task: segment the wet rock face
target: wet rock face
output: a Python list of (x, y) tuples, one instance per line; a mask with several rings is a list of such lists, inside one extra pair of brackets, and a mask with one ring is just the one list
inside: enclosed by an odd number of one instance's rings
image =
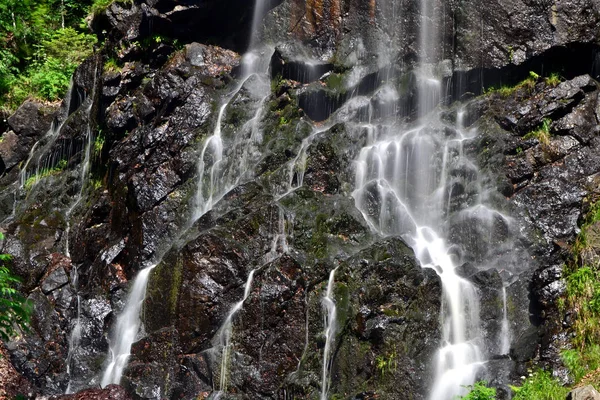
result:
[[(131, 42), (152, 35), (158, 35), (182, 40), (186, 42), (197, 41), (205, 42), (209, 40), (223, 47), (242, 52), (247, 46), (254, 12), (252, 3), (241, 0), (229, 0), (225, 1), (209, 0), (188, 0), (183, 2), (171, 0), (150, 0), (144, 2), (128, 4), (115, 2), (103, 13), (95, 18), (91, 23), (94, 30), (108, 36), (112, 40), (124, 39)], [(264, 12), (282, 1), (280, 0), (269, 0), (264, 2)]]
[[(482, 165), (490, 165), (498, 154), (503, 154), (504, 169), (502, 170), (511, 185), (504, 190), (520, 230), (525, 233), (523, 244), (538, 267), (532, 275), (526, 272), (520, 277), (528, 281), (533, 296), (529, 308), (531, 315), (529, 319), (535, 325), (543, 324), (543, 338), (539, 337), (541, 333), (533, 329), (515, 331), (514, 354), (525, 354), (524, 359), (535, 358), (552, 363), (557, 362), (560, 346), (565, 344), (565, 336), (560, 334), (562, 317), (557, 312), (557, 301), (564, 293), (566, 286), (562, 278), (562, 266), (567, 255), (567, 244), (573, 242), (579, 231), (579, 225), (587, 203), (597, 198), (597, 175), (600, 171), (598, 129), (600, 122), (595, 111), (598, 105), (599, 84), (586, 74), (561, 83), (554, 88), (541, 82), (529, 90), (517, 91), (503, 101), (501, 111), (493, 105), (486, 112), (495, 117), (495, 122), (482, 129), (487, 144), (481, 155)], [(530, 133), (537, 131), (545, 124), (548, 137), (544, 138)], [(532, 352), (533, 343), (542, 343), (538, 353)], [(498, 125), (504, 127), (498, 131)]]
[(49, 129), (56, 110), (55, 107), (47, 106), (31, 101), (25, 101), (14, 114), (9, 117), (7, 121), (10, 130), (3, 134), (3, 140), (0, 144), (0, 156), (4, 165), (4, 170), (10, 170), (17, 164), (26, 159), (30, 149), (39, 138)]
[(133, 398), (128, 395), (125, 389), (117, 385), (109, 385), (103, 389), (90, 389), (81, 391), (76, 394), (71, 395), (55, 396), (50, 397), (50, 399), (55, 400), (129, 400)]
[[(248, 1), (147, 1), (113, 4), (92, 22), (110, 44), (76, 71), (71, 101), (59, 110), (64, 127), (44, 157), (50, 167), (67, 164), (24, 191), (4, 190), (0, 193), (0, 215), (7, 234), (1, 250), (14, 256), (13, 270), (24, 278), (22, 289), (35, 303), (31, 332), (8, 345), (12, 365), (43, 395), (64, 393), (69, 381), (76, 390), (95, 386), (107, 355), (109, 331), (123, 308), (131, 280), (138, 270), (160, 260), (152, 273), (142, 314), (144, 325), (119, 388), (92, 389), (61, 398), (206, 398), (225, 382), (227, 398), (314, 398), (320, 394), (325, 337), (323, 300), (330, 271), (337, 267), (333, 295), (337, 308), (337, 333), (333, 341), (330, 398), (426, 398), (432, 378), (431, 362), (440, 343), (441, 282), (433, 270), (420, 268), (408, 246), (401, 239), (377, 237), (355, 206), (353, 164), (379, 119), (394, 115), (403, 122), (415, 121), (418, 75), (411, 69), (417, 60), (445, 60), (435, 67), (446, 79), (461, 77), (455, 71), (481, 67), (497, 69), (469, 71), (481, 78), (529, 68), (530, 56), (544, 61), (550, 45), (583, 46), (573, 63), (593, 50), (599, 24), (598, 3), (592, 0), (561, 0), (554, 4), (490, 1), (483, 9), (478, 2), (432, 2), (440, 42), (421, 55), (418, 49), (421, 13), (418, 1), (403, 2), (401, 9), (389, 1), (266, 1), (263, 38), (278, 44), (271, 60), (271, 85), (254, 74), (233, 94), (242, 71), (240, 55), (222, 47), (192, 42), (201, 40), (243, 50), (253, 9)], [(465, 126), (478, 129), (478, 135), (464, 147), (478, 160), (485, 173), (465, 165), (452, 171), (453, 186), (448, 231), (456, 256), (464, 261), (459, 273), (474, 282), (481, 299), (482, 333), (491, 361), (483, 376), (499, 386), (516, 379), (531, 360), (555, 362), (561, 337), (555, 306), (565, 287), (561, 278), (563, 249), (576, 235), (584, 201), (598, 195), (600, 111), (598, 82), (584, 74), (552, 87), (539, 79), (533, 87), (516, 89), (511, 95), (489, 94), (466, 104)], [(221, 120), (223, 139), (234, 140), (251, 118), (258, 130), (256, 167), (191, 227), (197, 193), (199, 152), (215, 126), (220, 105), (232, 96)], [(37, 139), (48, 130), (55, 111), (27, 101), (10, 119), (0, 147), (1, 186), (16, 185), (20, 167)], [(513, 216), (509, 220), (497, 215), (483, 223), (478, 216), (458, 217), (459, 202), (474, 203), (472, 185), (496, 179), (489, 201)], [(246, 299), (231, 320), (231, 355), (224, 359), (219, 329), (244, 295), (250, 271), (254, 277)], [(511, 333), (510, 360), (499, 347), (503, 281), (507, 283), (507, 309)], [(94, 131), (93, 156), (88, 183), (80, 190), (85, 130)], [(509, 273), (501, 266), (524, 256), (533, 259), (534, 271), (526, 264)], [(475, 266), (492, 253), (501, 261), (478, 272)], [(82, 332), (78, 344), (70, 344), (77, 319)], [(507, 238), (516, 230), (524, 235), (511, 247)], [(549, 138), (529, 134), (547, 125)], [(108, 58), (117, 62), (119, 68), (102, 68)], [(267, 98), (255, 94), (266, 85)], [(353, 131), (344, 121), (360, 124)], [(481, 81), (465, 83), (481, 89)], [(374, 195), (371, 209), (380, 208)], [(461, 86), (449, 79), (447, 87)]]
[[(595, 0), (565, 0), (554, 3), (545, 1), (523, 2), (486, 1), (484, 8), (479, 1), (447, 2), (438, 0), (431, 3), (427, 12), (427, 27), (430, 35), (436, 35), (423, 55), (418, 53), (422, 11), (419, 1), (404, 2), (401, 6), (392, 2), (380, 1), (359, 2), (348, 0), (301, 1), (297, 0), (288, 0), (272, 11), (266, 19), (264, 36), (276, 42), (287, 36), (291, 43), (299, 41), (308, 45), (308, 55), (325, 62), (333, 59), (341, 65), (367, 64), (370, 56), (383, 63), (402, 62), (411, 64), (421, 57), (427, 60), (452, 60), (460, 71), (478, 68), (498, 68), (510, 65), (519, 65), (553, 47), (575, 43), (596, 43), (600, 18), (600, 6)], [(381, 43), (389, 43), (383, 49)]]
[(439, 347), (441, 335), (439, 321), (442, 294), (441, 282), (434, 270), (421, 268), (408, 246), (400, 240), (388, 240), (376, 244), (359, 253), (342, 265), (336, 275), (336, 297), (341, 334), (337, 340), (332, 370), (333, 391), (344, 396), (358, 395), (362, 391), (377, 393), (384, 397), (397, 398), (404, 396), (417, 399), (426, 398), (431, 380), (431, 361)]

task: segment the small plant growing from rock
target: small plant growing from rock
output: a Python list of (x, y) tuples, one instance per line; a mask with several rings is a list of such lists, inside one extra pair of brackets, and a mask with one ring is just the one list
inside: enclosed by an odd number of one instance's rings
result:
[(66, 168), (68, 164), (67, 160), (62, 159), (55, 167), (42, 169), (40, 172), (29, 177), (25, 182), (24, 186), (26, 190), (30, 190), (34, 185), (42, 179), (49, 176), (58, 174)]
[(561, 81), (561, 79), (558, 73), (553, 73), (548, 77), (546, 77), (544, 81), (545, 81), (546, 85), (553, 87), (556, 87)]
[(119, 72), (122, 70), (122, 66), (120, 66), (118, 61), (114, 58), (110, 57), (105, 63), (103, 67), (104, 72)]
[(508, 86), (504, 85), (500, 87), (490, 87), (484, 90), (484, 94), (496, 93), (503, 97), (508, 97), (512, 95), (519, 89), (525, 89), (530, 92), (534, 89), (536, 84), (540, 77), (541, 76), (533, 71), (529, 71), (529, 76), (525, 79), (514, 86)]
[(385, 355), (381, 355), (376, 357), (376, 367), (382, 377), (386, 375), (386, 373), (390, 373), (394, 372), (397, 368), (397, 354), (395, 349), (389, 353)]
[(552, 121), (546, 117), (539, 128), (523, 136), (525, 140), (533, 138), (537, 139), (540, 143), (544, 145), (548, 145), (550, 141), (550, 128)]

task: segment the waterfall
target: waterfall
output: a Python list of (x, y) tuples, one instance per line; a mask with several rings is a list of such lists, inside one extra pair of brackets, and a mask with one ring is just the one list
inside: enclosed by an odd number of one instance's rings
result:
[(67, 373), (69, 380), (65, 394), (72, 394), (72, 364), (74, 355), (78, 349), (80, 344), (82, 327), (81, 322), (81, 299), (78, 288), (79, 284), (79, 276), (77, 267), (73, 267), (71, 280), (73, 288), (76, 290), (76, 296), (77, 312), (75, 322), (73, 326), (69, 340), (68, 352), (66, 361)]
[(70, 258), (69, 243), (69, 236), (71, 225), (71, 214), (79, 204), (83, 197), (84, 190), (89, 179), (89, 173), (91, 168), (92, 154), (92, 148), (94, 141), (94, 135), (90, 125), (91, 119), (91, 112), (94, 106), (96, 85), (98, 70), (98, 61), (96, 61), (92, 90), (92, 94), (88, 97), (89, 103), (85, 110), (85, 120), (88, 122), (86, 127), (85, 138), (85, 144), (83, 148), (83, 155), (79, 177), (79, 191), (74, 201), (67, 211), (65, 217), (67, 226), (65, 232), (65, 255)]
[(261, 23), (264, 15), (267, 11), (265, 6), (268, 0), (255, 0), (254, 3), (253, 17), (252, 22), (250, 36), (250, 41), (248, 47), (250, 49), (254, 49), (257, 44), (259, 35), (257, 34), (257, 30)]
[(214, 347), (217, 348), (221, 348), (220, 376), (219, 387), (219, 392), (225, 392), (227, 388), (228, 378), (228, 370), (229, 360), (231, 353), (231, 337), (233, 329), (233, 318), (235, 315), (242, 307), (249, 295), (252, 287), (253, 279), (255, 273), (257, 269), (252, 269), (249, 274), (245, 285), (243, 298), (232, 307), (217, 334), (217, 338), (218, 340)]
[(126, 366), (129, 357), (132, 344), (136, 341), (141, 323), (140, 313), (142, 308), (145, 297), (146, 289), (150, 273), (155, 265), (142, 269), (134, 280), (124, 309), (117, 319), (116, 324), (111, 337), (109, 353), (110, 359), (101, 379), (101, 385), (103, 388), (112, 383), (119, 384), (121, 377)]
[[(356, 163), (355, 204), (372, 227), (382, 235), (401, 235), (411, 244), (422, 267), (436, 269), (442, 281), (444, 309), (442, 315), (443, 346), (439, 351), (436, 362), (436, 376), (431, 398), (436, 400), (449, 399), (463, 390), (462, 385), (472, 384), (482, 362), (478, 342), (480, 338), (478, 297), (473, 286), (455, 273), (456, 266), (444, 235), (445, 216), (450, 194), (447, 187), (449, 171), (463, 164), (462, 145), (464, 139), (459, 129), (454, 137), (446, 135), (436, 118), (430, 117), (421, 126), (406, 130), (397, 130), (393, 127), (378, 133), (383, 136), (390, 136), (363, 148)], [(377, 209), (373, 212), (372, 202), (377, 202)]]
[(505, 355), (509, 353), (510, 349), (510, 339), (511, 341), (509, 323), (507, 309), (507, 303), (506, 286), (503, 286), (502, 289), (503, 311), (503, 316), (501, 326), (501, 330), (500, 334), (501, 338), (501, 343), (500, 354)]
[(383, 236), (402, 236), (411, 246), (422, 267), (434, 269), (441, 279), (443, 291), (441, 318), (442, 338), (440, 347), (434, 360), (434, 375), (430, 395), (430, 400), (449, 400), (466, 392), (465, 386), (473, 383), (484, 365), (482, 335), (480, 327), (479, 302), (477, 291), (469, 280), (456, 273), (459, 259), (449, 238), (452, 215), (470, 206), (464, 202), (458, 204), (453, 192), (455, 183), (467, 185), (477, 192), (471, 211), (486, 210), (477, 166), (465, 155), (464, 146), (476, 133), (463, 129), (464, 109), (456, 111), (454, 124), (441, 118), (437, 109), (443, 96), (441, 80), (436, 76), (440, 42), (436, 26), (439, 18), (434, 3), (428, 0), (420, 0), (419, 62), (415, 69), (417, 92), (416, 108), (418, 119), (412, 124), (402, 124), (393, 116), (376, 125), (371, 125), (366, 145), (361, 150), (356, 160), (354, 197), (356, 206), (362, 213), (371, 228)]
[(336, 268), (330, 272), (329, 278), (327, 286), (327, 290), (322, 302), (325, 313), (324, 318), (324, 328), (325, 344), (323, 352), (322, 378), (321, 385), (321, 400), (326, 400), (330, 385), (330, 373), (332, 361), (331, 358), (331, 352), (337, 330), (336, 311), (336, 305), (333, 296), (334, 283)]

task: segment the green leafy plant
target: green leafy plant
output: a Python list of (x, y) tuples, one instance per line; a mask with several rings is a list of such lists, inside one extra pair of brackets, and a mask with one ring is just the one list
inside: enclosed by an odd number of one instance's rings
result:
[[(30, 321), (30, 317), (32, 310), (32, 306), (30, 302), (24, 299), (15, 287), (22, 281), (19, 278), (11, 273), (7, 265), (13, 258), (8, 254), (0, 254), (0, 337), (7, 341), (16, 334), (16, 329), (20, 329), (27, 330)], [(4, 235), (0, 232), (0, 240), (4, 240)]]
[(521, 386), (510, 386), (514, 393), (513, 400), (564, 400), (569, 390), (568, 388), (564, 387), (546, 371), (540, 370), (530, 374), (530, 376), (526, 378)]
[(473, 385), (465, 386), (470, 390), (468, 394), (461, 396), (457, 397), (457, 399), (464, 400), (492, 400), (496, 399), (496, 389), (488, 387), (486, 381), (478, 381)]

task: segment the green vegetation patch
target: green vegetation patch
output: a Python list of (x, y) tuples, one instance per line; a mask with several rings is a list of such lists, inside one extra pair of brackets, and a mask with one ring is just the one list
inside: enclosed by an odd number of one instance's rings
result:
[(573, 332), (572, 339), (573, 349), (564, 350), (561, 355), (564, 363), (569, 369), (576, 384), (583, 383), (600, 384), (600, 319), (600, 201), (591, 206), (572, 249), (573, 253), (573, 260), (566, 265), (563, 274), (566, 284), (565, 296), (558, 305), (561, 310), (567, 309), (571, 311), (574, 318), (571, 328)]
[(458, 399), (467, 400), (492, 400), (496, 399), (496, 389), (488, 387), (486, 381), (479, 381), (472, 385), (466, 386), (470, 390), (468, 394), (458, 397)]
[[(18, 277), (12, 274), (7, 266), (12, 261), (12, 256), (8, 254), (0, 254), (0, 338), (8, 342), (16, 333), (17, 327), (24, 330), (28, 330), (32, 308), (32, 304), (28, 301), (17, 291), (16, 286), (22, 281)], [(0, 240), (4, 240), (4, 235), (0, 232)]]
[(94, 0), (90, 8), (90, 13), (93, 15), (97, 15), (103, 12), (113, 3), (120, 3), (133, 4), (133, 0)]
[(45, 168), (41, 170), (27, 179), (24, 185), (25, 189), (29, 190), (38, 182), (42, 179), (52, 175), (56, 175), (65, 169), (67, 165), (67, 160), (62, 159), (55, 167), (49, 168)]
[(525, 379), (521, 386), (510, 386), (514, 393), (512, 400), (564, 400), (569, 391), (569, 389), (561, 385), (548, 371), (538, 370)]
[[(517, 84), (513, 86), (506, 85), (489, 87), (484, 90), (484, 94), (491, 94), (495, 93), (505, 98), (509, 97), (516, 93), (520, 89), (524, 89), (526, 92), (531, 93), (535, 87), (536, 83), (541, 80), (541, 76), (534, 71), (530, 71), (528, 77)], [(558, 73), (553, 73), (543, 79), (546, 84), (551, 87), (557, 86), (562, 80), (562, 79)]]
[(564, 275), (567, 284), (565, 304), (569, 310), (573, 311), (576, 317), (572, 327), (574, 331), (573, 344), (581, 352), (584, 359), (588, 346), (597, 344), (600, 340), (600, 256), (597, 252), (600, 248), (600, 201), (592, 206), (589, 212), (573, 247), (573, 261), (565, 268)]
[(88, 14), (93, 0), (0, 0), (0, 107), (6, 113), (12, 113), (26, 98), (34, 98), (40, 101), (57, 101), (63, 96), (69, 84), (70, 78), (76, 67), (86, 58), (92, 54), (93, 48), (97, 41), (95, 35), (89, 33), (84, 19)]

